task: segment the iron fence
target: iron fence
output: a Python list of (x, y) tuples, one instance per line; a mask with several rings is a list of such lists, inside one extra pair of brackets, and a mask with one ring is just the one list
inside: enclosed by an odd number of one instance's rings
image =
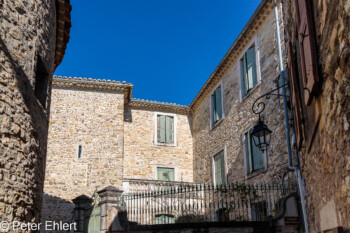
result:
[(270, 184), (266, 183), (252, 184), (233, 183), (226, 186), (215, 186), (211, 184), (198, 184), (184, 183), (186, 184), (167, 182), (162, 182), (156, 185), (143, 186), (143, 190), (130, 193), (124, 193), (120, 198), (120, 203), (123, 207), (129, 221), (139, 225), (171, 224), (178, 223), (212, 222), (229, 221), (267, 221), (270, 216), (274, 216), (280, 211), (283, 198), (291, 194), (296, 192), (296, 186), (292, 184)]

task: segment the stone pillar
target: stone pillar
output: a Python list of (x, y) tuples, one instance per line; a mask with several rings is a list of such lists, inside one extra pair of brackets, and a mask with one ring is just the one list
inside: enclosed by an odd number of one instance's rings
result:
[(76, 227), (76, 232), (83, 232), (84, 230), (84, 212), (86, 208), (87, 207), (91, 205), (92, 201), (92, 199), (87, 196), (83, 195), (81, 195), (72, 200), (75, 205), (74, 212), (74, 222), (76, 223), (77, 229)]
[(101, 233), (118, 231), (123, 230), (122, 223), (123, 220), (121, 219), (122, 213), (122, 208), (119, 204), (120, 197), (123, 192), (123, 191), (117, 188), (112, 186), (109, 186), (99, 191), (98, 192), (100, 198), (101, 214)]

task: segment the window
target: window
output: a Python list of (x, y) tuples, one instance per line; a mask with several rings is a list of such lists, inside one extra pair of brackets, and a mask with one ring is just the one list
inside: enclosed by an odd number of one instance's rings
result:
[(220, 120), (222, 119), (223, 113), (222, 93), (222, 85), (221, 85), (215, 89), (211, 96), (211, 123), (212, 127)]
[(241, 79), (241, 83), (242, 97), (243, 97), (255, 86), (257, 85), (258, 78), (257, 78), (256, 57), (255, 51), (255, 47), (254, 45), (248, 49), (240, 60)]
[(267, 215), (268, 217), (267, 209), (267, 205), (266, 201), (261, 201), (263, 202), (256, 203), (252, 203), (251, 206), (252, 221), (264, 221), (268, 220)]
[(82, 155), (82, 147), (83, 146), (79, 145), (78, 152), (78, 159), (81, 159)]
[(156, 224), (170, 224), (175, 223), (175, 219), (173, 215), (170, 215), (162, 214), (160, 215), (156, 215), (155, 218)]
[(156, 137), (157, 143), (166, 144), (175, 144), (174, 122), (174, 116), (157, 114), (157, 134), (156, 132), (157, 138)]
[(224, 151), (224, 150), (214, 156), (213, 160), (214, 164), (214, 177), (215, 185), (222, 185), (226, 184), (225, 164)]
[(170, 168), (158, 167), (157, 170), (157, 180), (166, 181), (175, 181), (175, 179), (174, 168)]
[(48, 72), (47, 72), (43, 62), (39, 55), (38, 54), (38, 58), (36, 66), (36, 71), (35, 76), (36, 74), (35, 81), (35, 87), (34, 91), (37, 98), (44, 109), (46, 108), (46, 103), (47, 95), (48, 89), (47, 91), (49, 76)]
[(264, 159), (264, 153), (258, 149), (258, 148), (254, 143), (253, 139), (250, 133), (248, 131), (245, 135), (244, 140), (245, 149), (246, 157), (246, 162), (247, 174), (251, 173), (251, 172), (259, 170), (264, 168), (265, 164)]

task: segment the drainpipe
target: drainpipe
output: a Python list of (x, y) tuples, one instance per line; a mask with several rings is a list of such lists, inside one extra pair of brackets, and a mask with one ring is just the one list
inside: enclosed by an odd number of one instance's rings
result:
[(297, 175), (298, 186), (300, 195), (302, 211), (303, 215), (304, 228), (306, 233), (309, 233), (308, 224), (307, 220), (306, 209), (304, 197), (304, 191), (302, 187), (302, 179), (299, 167), (297, 166), (293, 166), (292, 161), (291, 149), (290, 136), (290, 131), (288, 117), (288, 113), (286, 96), (286, 92), (284, 74), (284, 69), (282, 56), (281, 45), (280, 35), (279, 22), (276, 0), (273, 0), (276, 26), (277, 41), (279, 58), (280, 68), (280, 73), (282, 88), (283, 95), (284, 111), (285, 122), (286, 132), (287, 143), (288, 155), (288, 160), (289, 168), (295, 171), (296, 171)]

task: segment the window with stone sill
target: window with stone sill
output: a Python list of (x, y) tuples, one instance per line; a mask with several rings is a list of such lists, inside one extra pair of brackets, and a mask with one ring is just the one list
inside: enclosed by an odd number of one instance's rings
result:
[(162, 114), (156, 114), (156, 123), (155, 136), (156, 134), (155, 140), (156, 144), (161, 145), (175, 145), (175, 120), (175, 116), (174, 115)]
[(242, 57), (239, 62), (240, 66), (241, 76), (241, 88), (242, 98), (248, 93), (257, 85), (258, 81), (257, 75), (256, 58), (255, 45), (253, 44), (252, 46), (245, 51)]
[(244, 140), (245, 154), (246, 170), (246, 174), (248, 175), (256, 171), (261, 171), (266, 168), (265, 167), (265, 153), (264, 153), (258, 149), (258, 147), (254, 144), (252, 136), (248, 130), (248, 132), (244, 134)]
[(213, 128), (216, 124), (222, 120), (224, 116), (224, 113), (223, 108), (224, 110), (223, 103), (223, 86), (221, 81), (220, 83), (215, 89), (212, 93), (210, 97), (210, 106), (211, 110), (210, 114), (211, 122), (211, 128)]

